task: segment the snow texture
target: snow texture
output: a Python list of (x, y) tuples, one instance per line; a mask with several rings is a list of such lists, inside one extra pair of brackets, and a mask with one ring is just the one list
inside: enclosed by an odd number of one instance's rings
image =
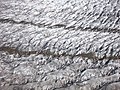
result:
[(0, 0), (0, 90), (120, 90), (120, 0)]

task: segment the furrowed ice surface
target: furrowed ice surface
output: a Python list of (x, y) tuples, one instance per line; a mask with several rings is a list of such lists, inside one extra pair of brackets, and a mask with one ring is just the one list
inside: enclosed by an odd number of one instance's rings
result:
[(0, 0), (0, 90), (120, 90), (120, 9), (120, 0), (33, 0)]
[(1, 26), (1, 35), (2, 41), (0, 45), (1, 47), (1, 49), (8, 48), (14, 48), (22, 52), (28, 51), (29, 52), (40, 52), (38, 53), (44, 52), (57, 55), (78, 56), (80, 55), (81, 56), (91, 57), (100, 59), (103, 58), (113, 58), (115, 59), (120, 57), (120, 37), (119, 33), (100, 32), (89, 31), (73, 30), (61, 28), (56, 28), (52, 29), (48, 28), (40, 28), (36, 26), (19, 24), (1, 23), (0, 28)]
[(120, 19), (119, 21), (120, 12), (119, 7), (120, 9), (120, 1), (118, 0), (96, 0), (59, 0), (38, 0), (32, 1), (28, 0), (20, 1), (13, 0), (15, 1), (8, 1), (11, 3), (5, 2), (6, 1), (1, 2), (0, 15), (1, 19), (11, 19), (20, 22), (22, 21), (31, 22), (35, 24), (51, 26), (62, 26), (68, 28), (78, 28), (76, 29), (83, 28), (86, 30), (87, 27), (91, 32), (92, 28), (94, 31), (103, 31), (116, 32), (120, 32)]

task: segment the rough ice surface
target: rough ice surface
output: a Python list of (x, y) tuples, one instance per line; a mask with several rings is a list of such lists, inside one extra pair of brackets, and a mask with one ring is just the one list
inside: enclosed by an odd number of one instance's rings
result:
[(120, 90), (120, 0), (0, 0), (0, 90)]

